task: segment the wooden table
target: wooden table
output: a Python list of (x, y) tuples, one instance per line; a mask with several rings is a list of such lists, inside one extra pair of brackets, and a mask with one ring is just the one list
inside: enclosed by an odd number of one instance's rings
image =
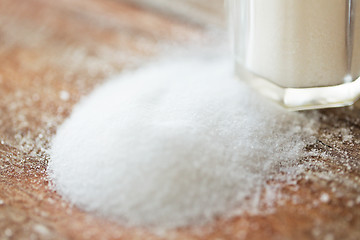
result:
[(0, 0), (0, 233), (0, 239), (176, 239), (180, 240), (195, 239), (223, 240), (228, 239), (360, 239), (360, 103), (352, 107), (319, 111), (321, 127), (317, 135), (317, 143), (308, 147), (309, 152), (315, 150), (327, 154), (322, 157), (310, 158), (298, 160), (306, 170), (293, 184), (276, 182), (279, 186), (282, 198), (277, 200), (272, 212), (264, 215), (245, 215), (228, 220), (218, 219), (213, 225), (195, 229), (191, 228), (174, 230), (162, 237), (156, 236), (146, 229), (134, 228), (130, 229), (83, 212), (70, 206), (49, 188), (46, 175), (49, 141), (62, 121), (69, 115), (74, 104), (108, 76), (118, 73), (123, 69), (139, 66), (165, 50), (179, 46), (203, 43), (211, 39), (209, 29), (224, 33), (220, 1), (183, 0), (184, 6), (191, 6), (190, 17), (184, 9), (179, 12), (168, 2), (166, 6), (161, 7), (164, 0), (146, 1), (146, 5), (138, 5), (142, 0), (131, 1), (101, 0)]

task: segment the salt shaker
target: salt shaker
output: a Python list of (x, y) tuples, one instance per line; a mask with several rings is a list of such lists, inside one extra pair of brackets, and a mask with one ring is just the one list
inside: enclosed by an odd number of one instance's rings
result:
[(263, 94), (287, 108), (293, 110), (299, 110), (342, 106), (350, 105), (360, 97), (360, 0), (227, 0), (233, 50), (235, 58), (237, 75)]

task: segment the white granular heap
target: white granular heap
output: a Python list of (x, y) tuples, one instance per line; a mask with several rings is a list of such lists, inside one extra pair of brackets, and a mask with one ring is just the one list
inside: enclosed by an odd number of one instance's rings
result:
[(193, 57), (159, 61), (135, 71), (113, 78), (80, 102), (74, 109), (72, 114), (59, 129), (53, 140), (50, 154), (49, 173), (57, 191), (68, 200), (80, 208), (127, 224), (151, 227), (169, 228), (207, 223), (218, 216), (230, 216), (235, 212), (256, 212), (261, 191), (274, 168), (285, 163), (293, 162), (301, 158), (311, 128), (302, 114), (288, 112), (260, 97), (233, 76), (232, 65), (230, 61), (224, 58)]

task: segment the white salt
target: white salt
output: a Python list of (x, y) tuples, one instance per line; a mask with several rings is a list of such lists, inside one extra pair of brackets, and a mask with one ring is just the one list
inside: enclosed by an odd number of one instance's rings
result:
[(11, 237), (13, 235), (13, 231), (9, 228), (6, 228), (4, 232), (4, 235), (7, 237)]
[(41, 224), (36, 224), (33, 226), (33, 230), (39, 234), (42, 235), (47, 235), (51, 234), (50, 230), (45, 226)]
[(330, 199), (330, 196), (326, 193), (322, 193), (320, 197), (320, 201), (324, 203), (328, 203)]
[(70, 95), (69, 92), (63, 90), (59, 92), (60, 99), (64, 101), (68, 101), (70, 99)]
[(234, 79), (230, 60), (215, 55), (215, 57), (166, 59), (112, 79), (83, 100), (75, 107), (71, 116), (58, 130), (52, 142), (51, 157), (48, 170), (58, 192), (72, 203), (82, 209), (131, 225), (151, 226), (163, 228), (169, 228), (207, 223), (217, 216), (230, 216), (235, 212), (240, 213), (244, 211), (254, 213), (258, 211), (261, 192), (270, 173), (282, 165), (294, 162), (301, 157), (311, 128), (308, 124), (309, 120), (299, 113), (290, 113), (256, 95), (242, 83)]

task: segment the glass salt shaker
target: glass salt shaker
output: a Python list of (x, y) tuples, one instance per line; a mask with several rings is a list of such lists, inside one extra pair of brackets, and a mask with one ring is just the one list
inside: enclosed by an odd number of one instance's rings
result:
[(237, 75), (263, 94), (287, 108), (293, 110), (299, 110), (342, 106), (350, 105), (360, 97), (360, 0), (227, 0), (233, 50), (235, 57)]

